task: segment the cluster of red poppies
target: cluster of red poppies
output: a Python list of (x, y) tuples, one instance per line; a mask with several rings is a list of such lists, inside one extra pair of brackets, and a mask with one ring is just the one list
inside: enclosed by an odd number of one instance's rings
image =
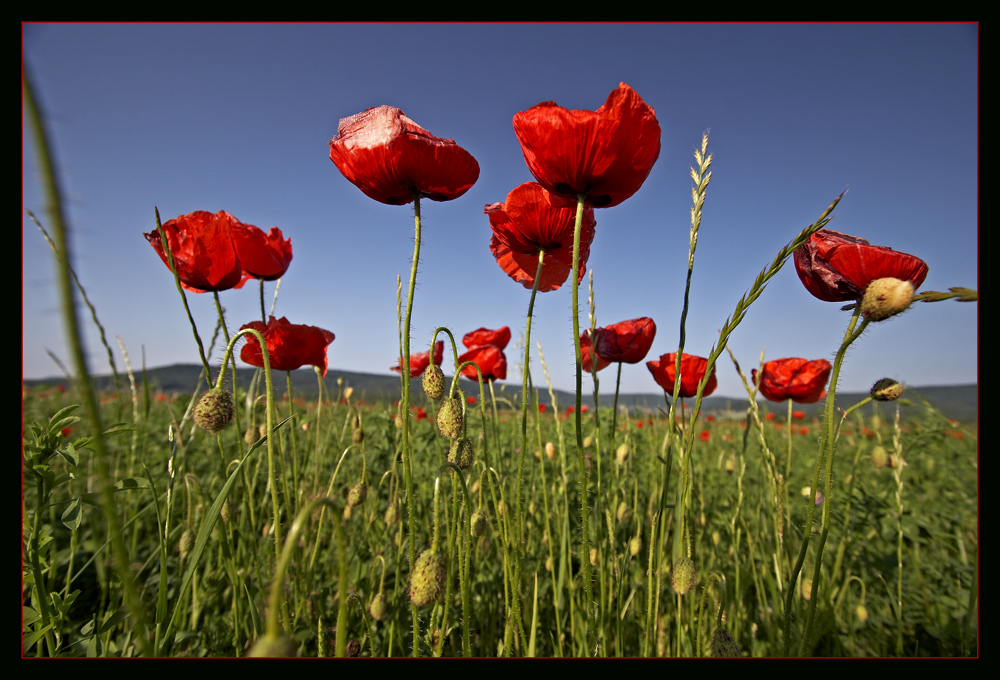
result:
[[(470, 361), (475, 362), (482, 374), (484, 382), (506, 379), (507, 366), (506, 357), (503, 351), (511, 339), (511, 332), (508, 326), (495, 330), (480, 328), (466, 334), (462, 339), (462, 343), (468, 350), (458, 357), (459, 365)], [(410, 374), (412, 378), (420, 377), (430, 364), (429, 352), (410, 354)], [(436, 341), (434, 348), (434, 366), (441, 366), (444, 345), (443, 341)], [(475, 367), (469, 365), (462, 369), (462, 376), (475, 381), (479, 379)], [(392, 366), (391, 370), (401, 374), (403, 362), (400, 356), (396, 366)]]
[[(535, 180), (516, 187), (500, 202), (484, 206), (492, 232), (489, 248), (503, 271), (523, 286), (544, 292), (559, 289), (576, 266), (579, 284), (583, 277), (596, 227), (595, 209), (616, 206), (635, 194), (645, 181), (660, 153), (660, 127), (653, 109), (629, 86), (622, 82), (596, 111), (566, 109), (548, 101), (513, 116), (513, 126), (527, 165)], [(330, 158), (343, 175), (373, 200), (392, 205), (407, 204), (420, 197), (443, 202), (463, 196), (479, 178), (480, 166), (473, 156), (454, 141), (434, 136), (393, 106), (378, 106), (341, 120), (335, 137), (329, 142)], [(907, 308), (927, 274), (927, 265), (916, 257), (829, 230), (818, 230), (794, 255), (796, 270), (807, 290), (822, 301), (855, 301), (867, 321), (880, 321)], [(268, 281), (282, 276), (291, 259), (291, 245), (275, 227), (267, 234), (224, 213), (195, 212), (170, 221), (163, 227), (183, 286), (197, 292), (240, 287), (249, 276)], [(637, 363), (646, 357), (656, 331), (652, 320), (644, 317), (603, 328), (580, 338), (584, 369), (600, 370), (612, 362)], [(785, 358), (765, 365), (761, 375), (760, 392), (770, 399), (789, 398), (802, 402), (821, 399), (829, 376), (829, 363)], [(276, 366), (326, 365), (325, 349), (334, 336), (326, 330), (274, 320), (254, 326), (275, 338), (271, 361)], [(461, 361), (476, 361), (486, 381), (506, 378), (504, 348), (511, 334), (505, 326), (506, 337), (484, 338), (485, 328), (467, 335)], [(709, 368), (705, 358), (684, 354), (680, 358), (680, 396), (692, 397)], [(673, 394), (678, 361), (674, 352), (646, 363), (656, 383)], [(410, 375), (419, 376), (431, 361), (428, 352), (410, 356)], [(252, 365), (261, 353), (251, 341), (240, 355)], [(167, 263), (159, 233), (145, 235)], [(574, 234), (578, 218), (581, 223), (577, 262), (573, 262)], [(717, 385), (713, 364), (703, 395), (711, 394)], [(289, 343), (288, 338), (310, 328), (308, 338)], [(441, 342), (434, 346), (434, 364), (440, 363)], [(475, 369), (467, 366), (462, 375), (475, 380)]]
[[(254, 225), (243, 223), (225, 211), (214, 213), (197, 211), (170, 220), (161, 226), (182, 287), (194, 293), (215, 292), (241, 287), (250, 277), (265, 281), (276, 280), (285, 274), (292, 259), (291, 240), (284, 238), (280, 229), (273, 227), (266, 233)], [(317, 366), (325, 376), (327, 368), (327, 346), (336, 338), (332, 332), (313, 326), (289, 323), (287, 319), (270, 317), (268, 323), (253, 321), (242, 326), (240, 330), (250, 328), (261, 333), (267, 346), (270, 366), (277, 370), (294, 370), (306, 365)], [(252, 336), (241, 349), (240, 357), (245, 363), (259, 367), (264, 366), (260, 344)], [(166, 265), (171, 266), (159, 231), (144, 234)]]

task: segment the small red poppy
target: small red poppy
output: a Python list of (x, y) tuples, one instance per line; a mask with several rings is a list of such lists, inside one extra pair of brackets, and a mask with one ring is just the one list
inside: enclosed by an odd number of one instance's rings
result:
[(598, 355), (592, 353), (592, 345), (590, 329), (586, 329), (580, 336), (581, 354), (581, 363), (583, 370), (593, 373), (593, 366), (595, 355), (597, 359), (597, 371), (603, 370), (611, 363)]
[(634, 194), (647, 178), (660, 153), (660, 127), (653, 109), (628, 85), (620, 83), (617, 89), (611, 92), (604, 104), (595, 111), (566, 109), (549, 100), (514, 115), (513, 125), (529, 169), (541, 185), (551, 192), (576, 200), (579, 194), (585, 194), (587, 203), (595, 207), (610, 207), (619, 204)]
[[(541, 278), (537, 289), (541, 292), (556, 290), (564, 283), (572, 270), (572, 258), (576, 213), (575, 202), (548, 193), (539, 183), (527, 182), (517, 187), (508, 194), (505, 202), (486, 205), (483, 212), (489, 216), (492, 235), (490, 249), (502, 270), (529, 290), (534, 286), (540, 250), (545, 252)], [(596, 225), (592, 207), (584, 209), (580, 239), (578, 283), (583, 279)]]
[(805, 418), (805, 413), (801, 411), (797, 410), (796, 410), (794, 411), (793, 411), (792, 415), (794, 419), (801, 420)]
[[(767, 400), (779, 402), (791, 399), (798, 403), (816, 403), (826, 395), (825, 388), (832, 370), (831, 364), (825, 359), (810, 361), (803, 358), (786, 358), (766, 362), (760, 375), (759, 391)], [(752, 372), (752, 380), (756, 383), (758, 379), (756, 368)]]
[(610, 362), (620, 362), (634, 364), (644, 360), (650, 349), (656, 333), (656, 327), (654, 321), (648, 317), (641, 317), (596, 329), (595, 348), (598, 356)]
[[(306, 365), (312, 365), (320, 368), (324, 377), (327, 370), (327, 346), (336, 338), (332, 332), (313, 326), (288, 323), (286, 318), (275, 319), (272, 315), (266, 326), (261, 321), (252, 321), (239, 329), (253, 329), (261, 333), (267, 346), (270, 367), (274, 370), (294, 370)], [(244, 336), (248, 340), (241, 350), (240, 357), (244, 363), (263, 368), (263, 358), (260, 346), (256, 338), (252, 336)]]
[(290, 239), (284, 239), (280, 229), (272, 226), (267, 233), (256, 226), (234, 221), (232, 228), (233, 241), (245, 276), (270, 281), (280, 278), (286, 273), (292, 259), (292, 248)]
[[(414, 378), (421, 376), (430, 364), (430, 351), (410, 354), (410, 376)], [(434, 365), (440, 367), (443, 357), (444, 341), (437, 341), (434, 346)], [(402, 372), (402, 358), (399, 358), (396, 366), (390, 367), (390, 370), (400, 373)]]
[(699, 435), (700, 439), (704, 442), (708, 442), (709, 441), (711, 436), (709, 431), (708, 430), (704, 430), (699, 433)]
[(437, 201), (453, 200), (466, 193), (478, 180), (480, 169), (474, 157), (453, 140), (436, 137), (407, 117), (400, 109), (389, 106), (378, 106), (340, 120), (337, 135), (329, 142), (330, 158), (345, 177), (369, 197), (382, 203), (397, 205), (409, 204), (418, 195)]
[[(471, 348), (459, 357), (459, 364), (469, 361), (473, 361), (477, 364), (485, 382), (490, 382), (496, 380), (505, 380), (507, 371), (506, 357), (501, 349), (493, 345), (485, 345)], [(474, 366), (467, 366), (461, 371), (462, 376), (474, 381), (478, 381), (478, 375)]]
[[(205, 211), (196, 211), (170, 220), (162, 225), (182, 286), (191, 292), (221, 291), (239, 287), (243, 280), (243, 269), (237, 253), (232, 234), (234, 224), (238, 224), (238, 220), (224, 210), (214, 214)], [(169, 260), (163, 249), (159, 231), (143, 234), (169, 269)]]
[[(684, 353), (681, 358), (681, 383), (679, 397), (683, 398), (696, 396), (698, 384), (704, 376), (707, 368), (707, 359), (697, 356)], [(659, 360), (646, 361), (646, 364), (656, 382), (669, 394), (674, 394), (676, 352), (661, 355)], [(710, 377), (706, 385), (702, 396), (706, 397), (712, 394), (717, 386), (714, 365)]]
[(475, 405), (476, 401), (475, 395), (474, 397), (470, 395), (467, 399), (467, 403), (470, 405)]
[(483, 328), (467, 333), (462, 339), (463, 345), (467, 348), (471, 348), (486, 345), (493, 345), (502, 350), (506, 347), (511, 338), (511, 331), (507, 325), (499, 329), (493, 330)]
[(541, 413), (545, 413), (547, 408), (545, 403), (539, 403), (538, 406), (538, 411)]
[(871, 246), (867, 240), (830, 230), (822, 229), (813, 234), (794, 254), (795, 267), (800, 279), (808, 291), (819, 300), (837, 302), (860, 300), (868, 287), (873, 281), (884, 278), (893, 278), (910, 282), (915, 289), (921, 285), (928, 272), (928, 266), (917, 257), (880, 246)]

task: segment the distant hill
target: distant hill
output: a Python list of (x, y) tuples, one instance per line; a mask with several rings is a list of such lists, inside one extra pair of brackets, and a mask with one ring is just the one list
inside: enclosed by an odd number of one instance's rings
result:
[[(908, 387), (901, 400), (904, 416), (908, 410), (922, 408), (924, 400), (948, 417), (966, 423), (976, 422), (978, 411), (978, 384)], [(323, 381), (332, 397), (336, 397), (340, 388), (353, 387), (353, 398), (373, 402), (398, 400), (400, 393), (400, 378), (397, 374), (379, 375), (331, 369)], [(202, 367), (192, 364), (179, 364), (147, 370), (145, 376), (151, 387), (166, 392), (189, 393), (198, 387)], [(618, 404), (641, 413), (667, 408), (662, 394), (620, 394)], [(741, 418), (750, 404), (748, 400), (714, 396), (703, 400), (703, 412), (739, 414)], [(310, 368), (291, 371), (292, 391), (298, 395), (315, 399), (318, 387), (315, 372)], [(837, 397), (837, 408), (847, 408), (866, 397), (867, 393), (839, 393)], [(498, 394), (512, 399), (520, 390), (519, 384), (498, 382)], [(28, 386), (69, 384), (65, 377), (39, 380), (24, 380), (23, 385)], [(556, 390), (555, 396), (560, 409), (575, 403), (574, 396), (568, 392)], [(236, 372), (239, 384), (247, 387), (257, 369), (241, 368)], [(604, 382), (600, 396), (602, 407), (610, 406), (614, 398), (613, 383), (609, 389)], [(279, 396), (285, 394), (287, 381), (282, 371), (274, 378), (274, 389)], [(810, 416), (820, 413), (824, 405), (820, 403), (794, 406)], [(100, 390), (114, 389), (111, 376), (99, 376), (94, 379)], [(412, 379), (411, 391), (417, 404), (424, 399), (419, 379)], [(593, 407), (592, 386), (585, 380), (583, 403)], [(479, 393), (470, 382), (463, 379), (460, 384), (463, 391), (471, 396)], [(539, 402), (552, 405), (547, 389), (543, 386), (539, 391)], [(784, 413), (785, 405), (772, 403), (768, 409), (779, 414)], [(128, 376), (121, 374), (122, 388), (128, 389)], [(135, 375), (137, 383), (142, 381), (141, 372)]]

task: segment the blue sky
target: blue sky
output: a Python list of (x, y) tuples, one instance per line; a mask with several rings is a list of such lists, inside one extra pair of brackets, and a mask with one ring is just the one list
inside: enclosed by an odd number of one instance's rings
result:
[[(598, 326), (649, 315), (659, 327), (649, 359), (677, 349), (688, 250), (693, 154), (706, 130), (714, 162), (694, 266), (685, 351), (706, 357), (739, 299), (780, 249), (846, 189), (830, 228), (921, 257), (930, 267), (922, 291), (978, 286), (978, 26), (968, 24), (139, 24), (23, 24), (23, 53), (45, 110), (68, 204), (74, 265), (113, 344), (119, 336), (135, 368), (199, 362), (189, 322), (169, 273), (142, 235), (155, 228), (154, 205), (164, 220), (197, 210), (224, 211), (265, 230), (277, 225), (292, 242), (295, 257), (281, 284), (275, 315), (333, 331), (329, 368), (387, 374), (397, 352), (396, 276), (408, 279), (413, 237), (412, 207), (377, 204), (348, 182), (329, 160), (327, 144), (341, 119), (375, 105), (392, 104), (437, 136), (451, 138), (475, 156), (482, 170), (477, 184), (457, 201), (422, 203), (423, 241), (414, 310), (413, 350), (426, 349), (434, 328), (447, 325), (458, 337), (476, 328), (510, 326), (508, 390), (518, 389), (528, 291), (505, 276), (489, 252), (490, 227), (482, 208), (531, 178), (511, 124), (513, 114), (550, 99), (567, 108), (596, 109), (623, 80), (654, 108), (662, 129), (662, 153), (642, 189), (618, 207), (596, 210), (597, 228), (591, 254)], [(885, 375), (914, 386), (977, 383), (978, 303), (917, 304), (905, 314), (871, 326), (847, 357), (839, 389), (860, 392)], [(820, 302), (803, 289), (790, 262), (770, 283), (728, 343), (746, 372), (764, 357), (834, 358), (850, 316), (836, 303)], [(38, 379), (61, 374), (47, 350), (68, 363), (50, 250), (29, 217), (22, 216), (22, 376)], [(555, 388), (571, 389), (574, 383), (569, 285), (537, 299), (531, 340), (540, 342)], [(23, 131), (22, 203), (48, 226), (30, 137)], [(230, 330), (260, 316), (256, 285), (220, 293)], [(203, 339), (210, 336), (217, 317), (212, 295), (187, 296)], [(644, 364), (623, 366), (622, 392), (659, 392)], [(91, 371), (105, 374), (109, 367), (96, 330), (83, 314)], [(727, 355), (718, 363), (719, 396), (746, 396)], [(534, 345), (532, 362), (535, 385), (545, 385)], [(613, 389), (614, 369), (602, 371), (602, 393)]]

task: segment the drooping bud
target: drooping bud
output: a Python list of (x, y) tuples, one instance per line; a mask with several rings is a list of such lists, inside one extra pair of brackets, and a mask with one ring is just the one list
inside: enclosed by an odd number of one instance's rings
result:
[(640, 536), (634, 536), (630, 541), (629, 545), (629, 549), (630, 555), (634, 557), (638, 555), (641, 549), (642, 541)]
[(460, 397), (451, 397), (445, 399), (438, 411), (437, 416), (437, 424), (439, 432), (444, 436), (450, 438), (455, 438), (460, 436), (462, 431), (464, 417), (463, 412), (462, 401)]
[(890, 378), (884, 378), (877, 381), (872, 387), (870, 391), (871, 397), (878, 401), (893, 401), (899, 398), (904, 392), (904, 386)]
[(422, 552), (415, 562), (410, 580), (410, 592), (411, 602), (418, 607), (432, 603), (437, 600), (441, 593), (447, 569), (444, 556), (428, 549)]
[(871, 459), (874, 466), (878, 469), (885, 467), (889, 462), (889, 455), (885, 447), (881, 445), (876, 445), (872, 450), (871, 455)]
[(714, 634), (711, 649), (711, 657), (720, 658), (741, 657), (742, 653), (740, 646), (727, 630), (723, 629), (717, 629)]
[(439, 366), (435, 365), (427, 368), (422, 377), (422, 386), (427, 397), (435, 401), (440, 400), (444, 395), (446, 386), (445, 377), (442, 370)]
[(545, 444), (545, 454), (549, 461), (554, 461), (556, 454), (556, 449), (554, 443), (550, 441)]
[(915, 291), (913, 284), (909, 281), (905, 281), (891, 277), (873, 280), (868, 286), (861, 301), (861, 313), (870, 321), (881, 321), (906, 310), (912, 303)]
[(387, 526), (393, 526), (399, 522), (399, 510), (398, 503), (391, 500), (384, 514), (384, 520)]
[(211, 388), (201, 399), (195, 408), (192, 416), (195, 423), (207, 431), (214, 434), (219, 432), (235, 418), (235, 404), (231, 393), (221, 388)]
[(369, 613), (375, 621), (379, 621), (383, 620), (387, 612), (387, 604), (384, 594), (380, 591), (375, 596), (369, 606)]
[(621, 443), (617, 448), (615, 454), (616, 463), (619, 465), (623, 465), (627, 459), (629, 454), (629, 446), (625, 443)]
[(474, 511), (470, 519), (471, 531), (472, 536), (478, 537), (484, 533), (487, 527), (487, 520), (485, 510), (481, 508)]
[(472, 443), (468, 438), (460, 438), (452, 440), (449, 447), (448, 461), (457, 465), (463, 470), (468, 469), (472, 464), (474, 456), (474, 451)]
[(360, 505), (365, 501), (367, 494), (367, 484), (362, 480), (358, 480), (349, 489), (347, 501), (349, 506), (354, 507)]

